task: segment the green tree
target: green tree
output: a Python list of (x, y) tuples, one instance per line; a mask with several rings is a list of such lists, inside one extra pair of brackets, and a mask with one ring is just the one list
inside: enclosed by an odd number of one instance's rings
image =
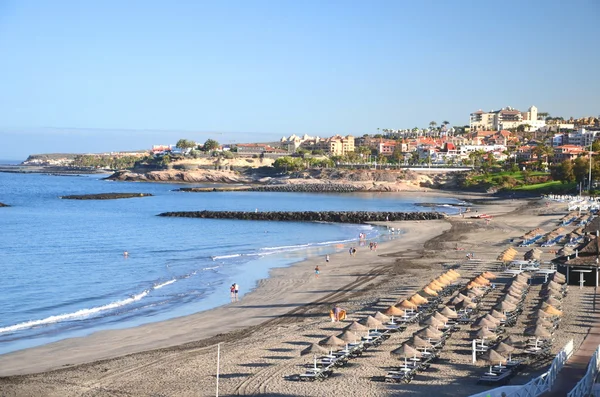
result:
[(187, 140), (188, 139), (179, 139), (176, 144), (176, 147), (182, 150), (191, 149), (196, 147), (197, 145), (195, 142)]
[(576, 182), (582, 182), (587, 179), (589, 167), (589, 162), (587, 158), (583, 157), (578, 157), (573, 164), (573, 170)]
[(218, 149), (220, 145), (219, 144), (217, 141), (209, 138), (209, 139), (206, 140), (203, 146), (203, 150), (206, 152), (212, 151)]

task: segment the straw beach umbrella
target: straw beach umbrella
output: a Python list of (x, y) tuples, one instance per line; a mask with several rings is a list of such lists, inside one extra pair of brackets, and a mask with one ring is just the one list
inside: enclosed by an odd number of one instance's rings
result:
[(501, 323), (500, 319), (496, 318), (490, 314), (486, 314), (483, 318), (496, 324), (497, 325), (499, 325)]
[(492, 309), (491, 314), (494, 317), (498, 319), (505, 320), (506, 320), (506, 315), (494, 309)]
[(480, 328), (484, 327), (488, 329), (494, 329), (498, 326), (497, 325), (494, 321), (491, 321), (483, 317), (482, 317), (477, 320), (471, 325), (471, 328)]
[(452, 318), (454, 319), (458, 318), (458, 313), (447, 306), (445, 306), (438, 312), (440, 313), (448, 318)]
[(548, 304), (545, 304), (548, 306), (544, 307), (543, 308), (544, 303), (542, 306), (542, 309), (545, 313), (550, 314), (554, 316), (562, 316), (563, 312), (557, 309), (553, 306)]
[(509, 355), (508, 361), (511, 361), (512, 356), (511, 358), (512, 352), (517, 349), (515, 347), (510, 345), (503, 342), (500, 342), (494, 349), (495, 351), (499, 353), (504, 354), (508, 353)]
[(503, 362), (506, 362), (506, 358), (504, 357), (499, 353), (492, 349), (489, 349), (485, 354), (480, 357), (482, 361), (489, 364), (490, 366), (490, 373), (492, 373), (492, 365), (497, 362), (500, 366)]
[(524, 334), (530, 336), (536, 336), (535, 347), (536, 349), (538, 347), (538, 343), (540, 338), (550, 338), (551, 334), (547, 329), (542, 326), (537, 326), (530, 327), (525, 329)]
[(432, 316), (433, 317), (440, 321), (442, 321), (444, 324), (448, 322), (449, 320), (449, 318), (443, 315), (438, 312), (434, 312)]
[(497, 310), (504, 312), (511, 312), (517, 309), (515, 305), (511, 303), (506, 301), (503, 301), (493, 307)]
[(486, 271), (481, 274), (481, 275), (487, 279), (490, 280), (496, 279), (498, 277), (495, 274), (488, 271)]
[(348, 344), (351, 343), (358, 343), (359, 338), (355, 332), (349, 330), (345, 330), (342, 334), (338, 335), (338, 338), (346, 342), (345, 350), (348, 351)]
[(417, 305), (405, 299), (406, 300), (404, 300), (394, 306), (404, 309), (410, 309), (414, 310), (417, 309)]
[(439, 331), (431, 326), (422, 329), (414, 334), (422, 338), (433, 339), (437, 339), (443, 337), (443, 332)]
[(434, 290), (430, 288), (427, 286), (426, 285), (423, 289), (423, 292), (426, 294), (430, 296), (438, 296), (438, 293)]
[(406, 343), (403, 344), (403, 345), (398, 348), (391, 351), (390, 354), (398, 356), (403, 357), (405, 362), (405, 367), (407, 367), (407, 359), (408, 357), (412, 357), (416, 358), (422, 356), (422, 353), (410, 346)]
[(560, 307), (562, 302), (557, 299), (552, 297), (549, 297), (545, 299), (545, 302), (550, 305), (557, 307)]
[(389, 306), (383, 313), (386, 315), (391, 316), (391, 322), (393, 325), (394, 321), (394, 317), (401, 317), (405, 315), (405, 311), (395, 306)]
[(366, 326), (370, 329), (374, 329), (376, 330), (384, 327), (381, 321), (378, 320), (371, 316), (366, 316), (368, 317), (361, 322), (361, 323)]
[(314, 355), (314, 367), (316, 370), (317, 366), (317, 355), (329, 354), (328, 350), (322, 347), (317, 344), (313, 343), (308, 347), (300, 352), (301, 356), (312, 354)]
[(374, 318), (384, 324), (390, 321), (390, 317), (380, 312), (377, 312), (374, 316)]
[(345, 344), (347, 343), (343, 340), (334, 335), (333, 335), (329, 337), (320, 341), (319, 340), (319, 345), (324, 347), (328, 347), (330, 350), (330, 354), (332, 354), (334, 348), (335, 348), (347, 345)]
[(356, 332), (368, 332), (369, 330), (369, 328), (355, 321), (343, 329), (348, 330), (350, 330)]
[(444, 322), (443, 322), (436, 318), (432, 316), (423, 321), (424, 325), (425, 324), (433, 326), (437, 328), (444, 326)]

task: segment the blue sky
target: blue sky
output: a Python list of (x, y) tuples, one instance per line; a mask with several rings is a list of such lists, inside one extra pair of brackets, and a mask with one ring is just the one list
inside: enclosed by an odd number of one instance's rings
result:
[(487, 110), (509, 105), (523, 110), (533, 104), (555, 116), (578, 117), (600, 114), (599, 41), (600, 2), (596, 0), (554, 1), (295, 1), (287, 0), (255, 1), (60, 1), (0, 0), (0, 154), (0, 158), (24, 158), (29, 153), (56, 152), (92, 152), (149, 148), (152, 144), (173, 143), (180, 137), (202, 141), (212, 137), (222, 142), (265, 141), (294, 133), (319, 135), (375, 133), (377, 128), (407, 128), (445, 120), (457, 125), (468, 124), (468, 113), (480, 108)]

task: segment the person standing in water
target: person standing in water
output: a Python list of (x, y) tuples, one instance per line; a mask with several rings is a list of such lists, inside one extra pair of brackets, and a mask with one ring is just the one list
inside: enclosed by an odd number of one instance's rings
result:
[(235, 301), (237, 301), (238, 300), (239, 286), (237, 283), (234, 283), (234, 293)]

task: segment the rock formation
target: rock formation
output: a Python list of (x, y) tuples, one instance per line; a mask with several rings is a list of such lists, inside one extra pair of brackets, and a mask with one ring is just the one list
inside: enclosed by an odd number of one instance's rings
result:
[(183, 217), (217, 219), (222, 219), (284, 221), (310, 221), (321, 222), (352, 223), (359, 224), (363, 223), (387, 221), (424, 220), (429, 220), (444, 219), (446, 215), (438, 212), (383, 212), (361, 211), (307, 211), (295, 212), (291, 211), (269, 212), (216, 211), (208, 211), (177, 212), (168, 212), (159, 214), (158, 216), (173, 217)]

